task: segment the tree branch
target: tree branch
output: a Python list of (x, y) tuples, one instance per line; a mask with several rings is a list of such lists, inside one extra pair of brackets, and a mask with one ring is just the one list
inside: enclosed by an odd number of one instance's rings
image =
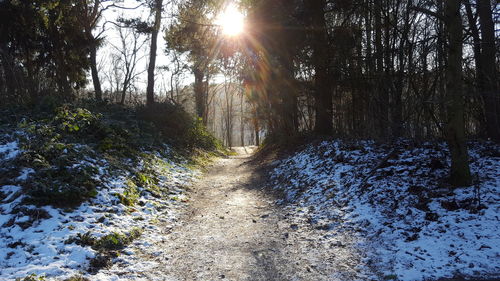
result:
[(421, 7), (411, 6), (410, 9), (415, 11), (420, 12), (425, 14), (436, 18), (440, 20), (444, 20), (444, 19), (443, 15), (441, 15), (435, 12), (425, 8)]

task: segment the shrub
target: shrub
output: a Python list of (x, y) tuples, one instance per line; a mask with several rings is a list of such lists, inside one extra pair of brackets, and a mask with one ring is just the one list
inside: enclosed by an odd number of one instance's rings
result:
[(139, 192), (137, 186), (133, 181), (129, 180), (127, 180), (125, 190), (123, 194), (116, 194), (120, 200), (121, 203), (127, 206), (133, 206), (136, 202), (139, 197)]
[(222, 148), (222, 146), (219, 141), (208, 132), (200, 120), (196, 120), (185, 111), (181, 106), (168, 103), (160, 103), (152, 106), (140, 108), (138, 111), (139, 117), (144, 120), (150, 122), (161, 132), (162, 136), (171, 139), (174, 143), (181, 147), (194, 148), (198, 148), (206, 150), (216, 150)]
[(132, 230), (125, 234), (123, 234), (116, 232), (111, 233), (104, 236), (97, 240), (94, 245), (93, 248), (100, 251), (106, 251), (121, 250), (142, 234), (142, 230), (137, 228), (133, 228)]
[(16, 281), (42, 281), (46, 280), (44, 276), (39, 276), (33, 273), (23, 278), (16, 278)]
[(76, 275), (74, 276), (73, 276), (64, 280), (65, 281), (89, 281), (91, 280), (80, 275)]
[(96, 241), (96, 239), (89, 231), (83, 234), (79, 233), (75, 236), (73, 236), (69, 238), (65, 241), (65, 244), (70, 244), (74, 243), (78, 245), (85, 246), (94, 246)]
[(93, 124), (97, 122), (101, 116), (101, 114), (94, 114), (88, 110), (84, 108), (73, 108), (69, 105), (65, 105), (56, 109), (56, 115), (54, 119), (55, 122), (62, 131), (71, 132), (76, 132), (83, 131), (90, 128)]

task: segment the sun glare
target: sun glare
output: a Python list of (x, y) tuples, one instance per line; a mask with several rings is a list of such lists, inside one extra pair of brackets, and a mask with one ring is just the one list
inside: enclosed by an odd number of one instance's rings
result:
[(243, 32), (244, 28), (244, 15), (238, 10), (236, 6), (229, 4), (226, 8), (218, 17), (216, 23), (221, 26), (222, 30), (224, 34), (230, 36), (234, 36), (238, 35)]

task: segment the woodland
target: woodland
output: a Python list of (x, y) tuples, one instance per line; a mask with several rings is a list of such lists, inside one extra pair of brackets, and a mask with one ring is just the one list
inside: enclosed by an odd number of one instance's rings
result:
[[(37, 280), (56, 278), (71, 280), (163, 280), (150, 269), (137, 270), (127, 266), (149, 255), (159, 265), (168, 264), (181, 280), (211, 280), (228, 277), (232, 280), (333, 280), (470, 280), (495, 280), (500, 277), (498, 219), (500, 189), (500, 4), (490, 0), (32, 0), (0, 0), (0, 227), (0, 279)], [(285, 220), (290, 229), (277, 229), (275, 233), (294, 241), (283, 246), (283, 253), (303, 253), (294, 272), (288, 272), (286, 259), (263, 250), (276, 267), (271, 273), (267, 263), (252, 275), (236, 264), (226, 273), (189, 275), (196, 270), (180, 270), (175, 258), (162, 260), (153, 253), (178, 249), (153, 239), (161, 229), (180, 229), (193, 233), (178, 239), (187, 242), (205, 237), (193, 227), (197, 217), (184, 218), (187, 209), (213, 211), (219, 221), (225, 209), (234, 211), (234, 232), (245, 215), (255, 211), (243, 204), (239, 211), (206, 200), (241, 197), (250, 202), (268, 203), (271, 189), (283, 194), (268, 209), (273, 226)], [(331, 252), (316, 250), (327, 244), (347, 253), (342, 262), (309, 265)], [(231, 187), (261, 186), (265, 195), (255, 195), (251, 189), (237, 195)], [(370, 257), (368, 244), (347, 239), (352, 229), (361, 229), (350, 237), (362, 236), (376, 249)], [(242, 231), (264, 222), (269, 214), (264, 212)], [(429, 244), (455, 241), (432, 254)], [(301, 246), (303, 235), (312, 238), (314, 251)], [(148, 250), (144, 255), (125, 254), (130, 260), (120, 257), (120, 253)], [(49, 237), (46, 245), (32, 242)], [(211, 231), (227, 232), (211, 224)], [(336, 220), (343, 221), (342, 227), (333, 225)], [(219, 243), (231, 245), (229, 237)]]

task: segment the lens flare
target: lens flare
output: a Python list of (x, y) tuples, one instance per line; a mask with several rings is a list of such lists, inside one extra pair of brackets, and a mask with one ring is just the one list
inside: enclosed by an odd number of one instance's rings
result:
[(217, 17), (216, 24), (220, 25), (224, 34), (228, 36), (236, 36), (242, 33), (244, 29), (244, 15), (238, 10), (236, 6), (231, 4), (226, 7), (226, 9)]

